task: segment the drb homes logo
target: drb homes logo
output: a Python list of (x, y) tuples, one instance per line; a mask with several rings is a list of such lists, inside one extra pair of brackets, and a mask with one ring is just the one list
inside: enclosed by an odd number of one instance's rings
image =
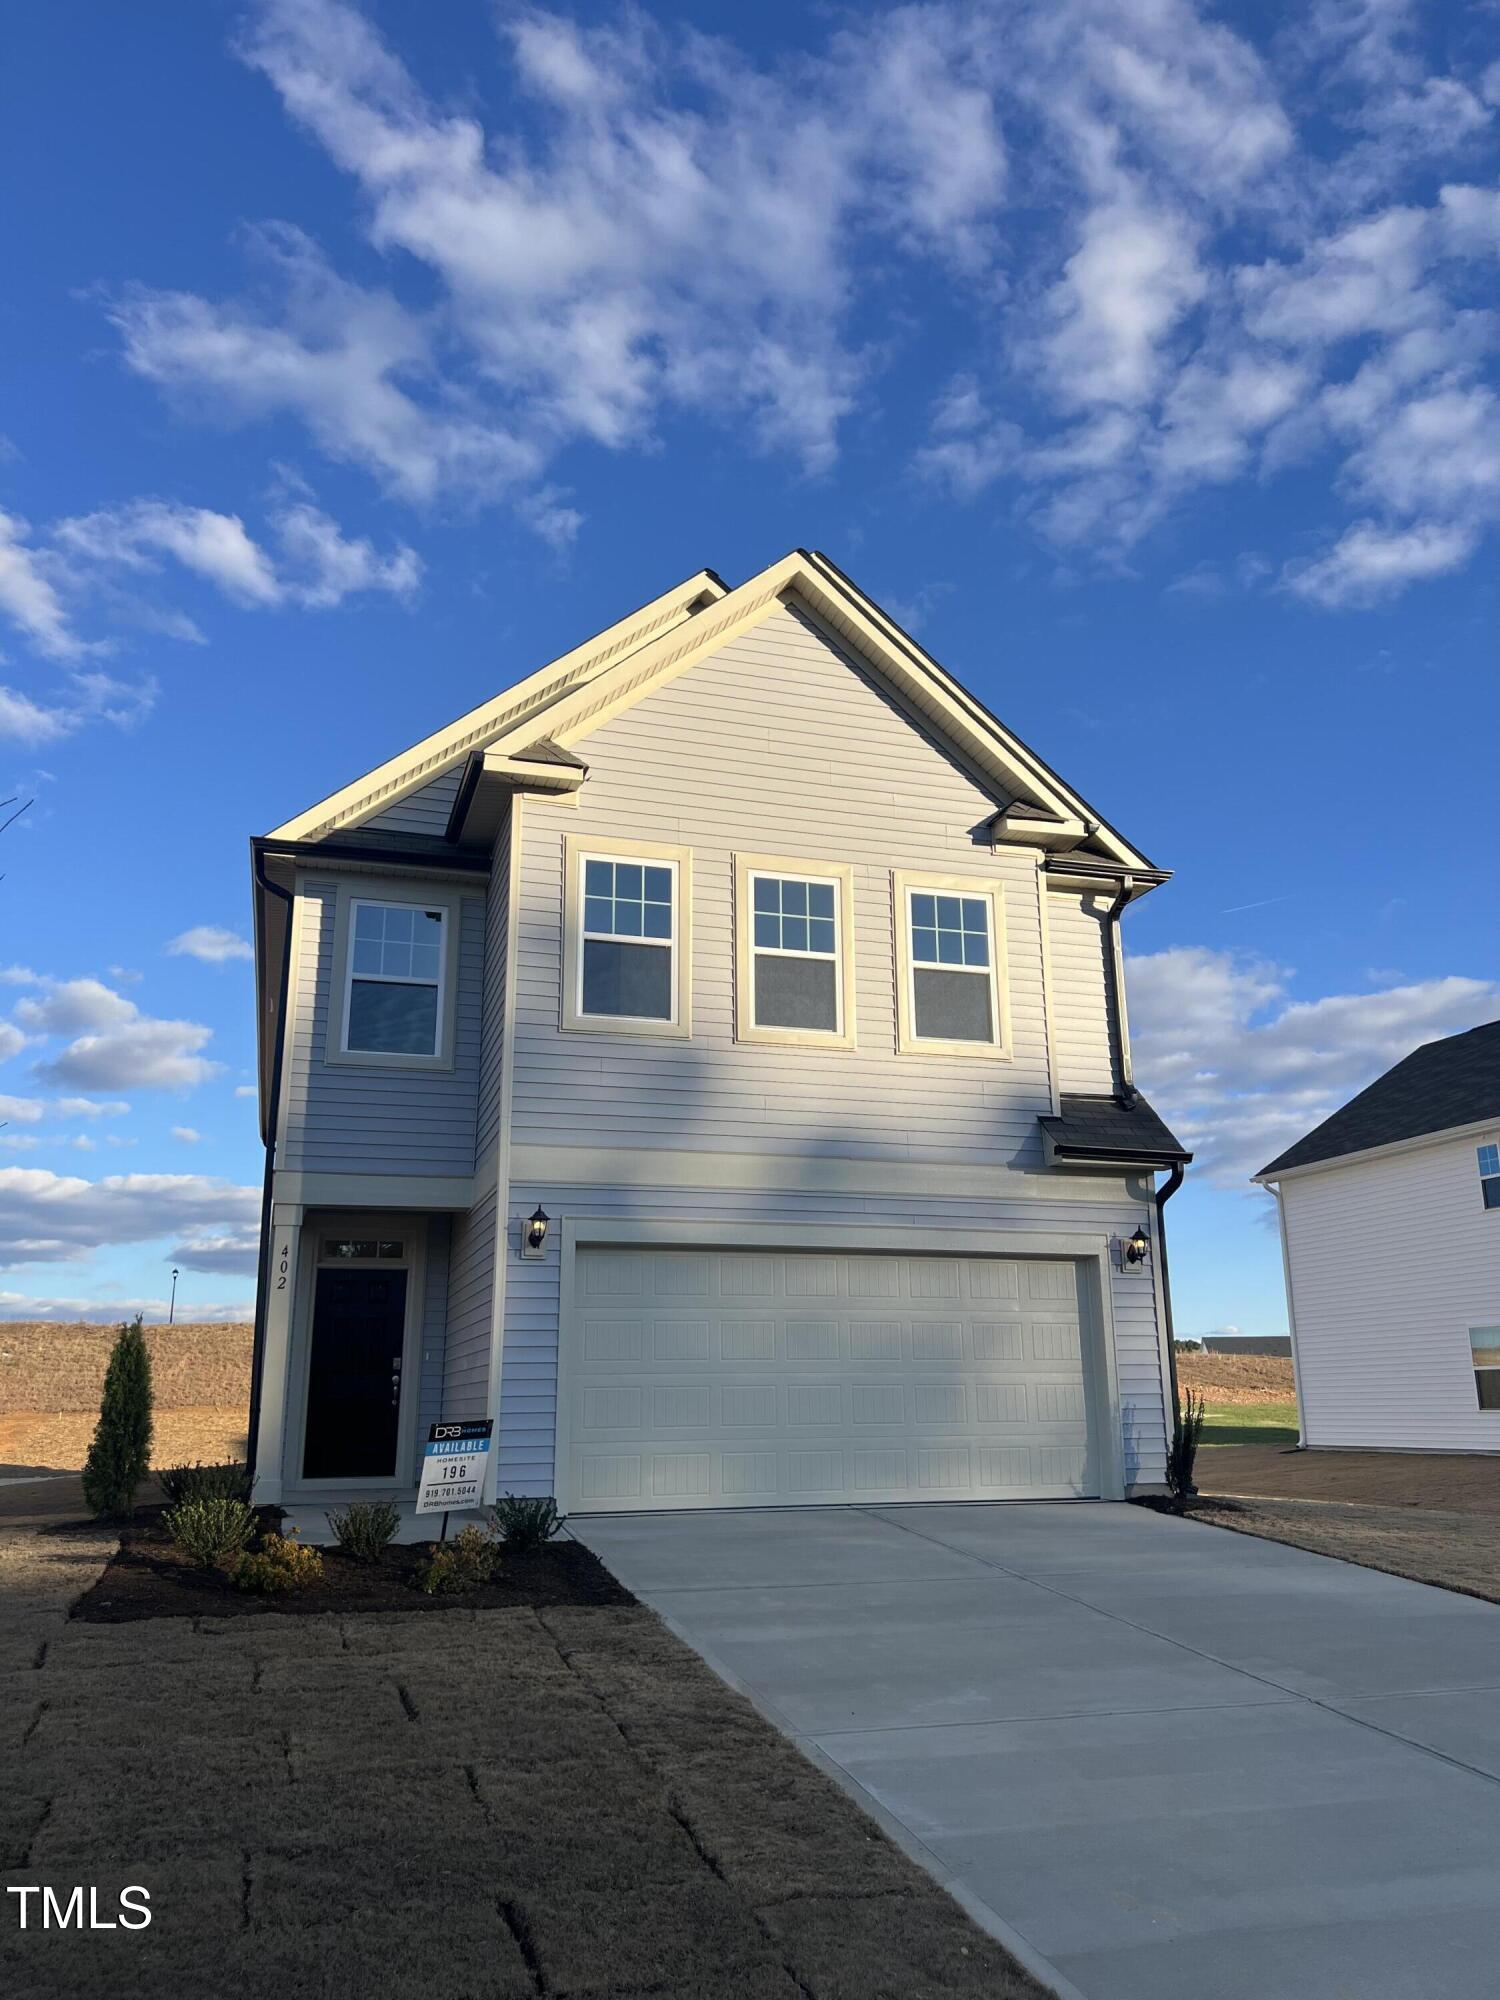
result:
[(45, 1884), (6, 1885), (6, 1896), (19, 1899), (19, 1929), (142, 1930), (151, 1924), (150, 1891), (136, 1884), (121, 1888), (111, 1907), (97, 1887), (76, 1886), (61, 1891)]

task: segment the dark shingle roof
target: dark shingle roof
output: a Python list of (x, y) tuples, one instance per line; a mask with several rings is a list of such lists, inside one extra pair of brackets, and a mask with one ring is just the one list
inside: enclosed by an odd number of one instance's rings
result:
[(1410, 1054), (1262, 1170), (1263, 1176), (1422, 1136), (1500, 1117), (1500, 1020), (1423, 1046)]
[(1051, 1140), (1057, 1157), (1116, 1160), (1121, 1164), (1186, 1163), (1192, 1157), (1138, 1092), (1128, 1103), (1112, 1096), (1062, 1095), (1060, 1115), (1042, 1116), (1039, 1121)]

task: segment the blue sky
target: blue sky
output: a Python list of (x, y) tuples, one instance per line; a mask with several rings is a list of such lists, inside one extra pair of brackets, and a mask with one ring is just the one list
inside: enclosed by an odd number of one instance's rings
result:
[(1212, 12), (1183, 0), (740, 10), (550, 11), (289, 4), (32, 7), (11, 15), (4, 77), (0, 461), (0, 794), (34, 801), (0, 851), (0, 1313), (105, 1316), (132, 1301), (158, 1311), (175, 1259), (186, 1311), (233, 1313), (251, 1298), (256, 1178), (246, 841), (703, 564), (736, 580), (797, 543), (823, 547), (1176, 878), (1126, 919), (1138, 1072), (1201, 1160), (1172, 1214), (1179, 1331), (1284, 1324), (1275, 1239), (1244, 1176), (1413, 1045), (1500, 1014), (1495, 955), (1496, 517), (1500, 512), (1500, 14), (1368, 0)]

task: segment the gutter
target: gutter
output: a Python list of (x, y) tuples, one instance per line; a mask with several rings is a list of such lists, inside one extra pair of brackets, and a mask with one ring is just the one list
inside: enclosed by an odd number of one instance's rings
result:
[[(252, 872), (257, 891), (277, 897), (286, 905), (286, 931), (279, 989), (276, 1029), (264, 1128), (265, 1156), (261, 1211), (258, 1280), (253, 1333), (247, 1457), (247, 1469), (252, 1491), (255, 1474), (263, 1382), (266, 1323), (269, 1303), (273, 1190), (292, 957), (292, 918), (295, 896), (265, 874), (265, 843), (252, 843)], [(258, 934), (264, 936), (264, 916), (257, 914)]]
[(1122, 1100), (1127, 1106), (1133, 1104), (1138, 1094), (1134, 1085), (1128, 1042), (1124, 973), (1119, 920), (1124, 908), (1132, 899), (1136, 889), (1133, 877), (1127, 872), (1106, 914), (1110, 956), (1113, 1007), (1112, 1014), (1112, 1036), (1120, 1080)]
[(1185, 1173), (1185, 1163), (1177, 1162), (1171, 1166), (1168, 1180), (1154, 1192), (1154, 1198), (1163, 1322), (1168, 1360), (1168, 1370), (1174, 1423), (1180, 1420), (1181, 1409), (1177, 1367), (1164, 1210), (1167, 1202), (1182, 1184)]
[(375, 867), (386, 865), (435, 869), (443, 873), (489, 873), (489, 857), (483, 853), (472, 854), (456, 849), (440, 852), (429, 850), (394, 847), (381, 847), (333, 841), (280, 841), (267, 837), (251, 841), (257, 865), (266, 857), (314, 864), (319, 861), (352, 861)]

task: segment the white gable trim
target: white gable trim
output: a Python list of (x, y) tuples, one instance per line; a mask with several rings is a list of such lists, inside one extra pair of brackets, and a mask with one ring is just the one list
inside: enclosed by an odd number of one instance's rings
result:
[(670, 628), (693, 618), (695, 606), (724, 597), (727, 586), (705, 569), (475, 709), (281, 825), (267, 837), (288, 840), (314, 840), (364, 820), (459, 763), (469, 750), (488, 744), (524, 717), (528, 722), (527, 743), (536, 738), (539, 714), (568, 690)]

